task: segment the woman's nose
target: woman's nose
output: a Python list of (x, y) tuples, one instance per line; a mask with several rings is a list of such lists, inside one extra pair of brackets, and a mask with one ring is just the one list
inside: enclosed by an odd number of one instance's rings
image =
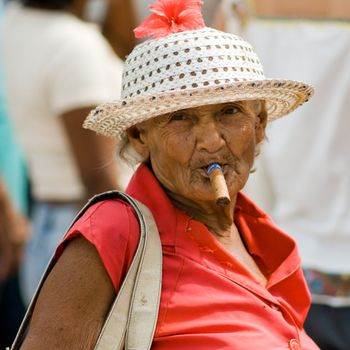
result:
[(205, 119), (198, 123), (195, 128), (197, 149), (202, 151), (206, 151), (210, 153), (214, 153), (221, 149), (225, 145), (225, 141), (223, 137), (222, 130), (217, 124), (215, 120), (211, 120)]

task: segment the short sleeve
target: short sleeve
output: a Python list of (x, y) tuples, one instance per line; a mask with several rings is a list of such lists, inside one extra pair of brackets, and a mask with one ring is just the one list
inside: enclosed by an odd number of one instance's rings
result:
[(121, 284), (130, 266), (139, 241), (140, 231), (139, 225), (133, 209), (129, 205), (122, 201), (117, 199), (103, 201), (91, 206), (77, 222), (72, 227), (67, 233), (55, 252), (55, 257), (57, 260), (62, 253), (69, 240), (79, 235), (81, 235), (91, 243), (96, 249), (111, 280), (116, 290), (119, 290)]
[(92, 28), (86, 27), (88, 24), (82, 24), (80, 29), (76, 30), (72, 30), (72, 33), (66, 33), (67, 40), (62, 43), (55, 53), (55, 56), (48, 65), (48, 89), (50, 89), (49, 98), (50, 107), (54, 115), (60, 115), (65, 112), (80, 108), (94, 106), (101, 103), (119, 98), (121, 89), (121, 79), (123, 66), (122, 62), (114, 53), (102, 34)]

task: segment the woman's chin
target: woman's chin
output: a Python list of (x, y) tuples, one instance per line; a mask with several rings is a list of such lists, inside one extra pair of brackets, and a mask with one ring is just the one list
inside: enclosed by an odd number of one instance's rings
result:
[(187, 198), (193, 202), (198, 204), (199, 205), (206, 203), (205, 204), (207, 205), (212, 203), (215, 204), (216, 200), (215, 194), (214, 191), (211, 186), (199, 187), (193, 188), (187, 193)]

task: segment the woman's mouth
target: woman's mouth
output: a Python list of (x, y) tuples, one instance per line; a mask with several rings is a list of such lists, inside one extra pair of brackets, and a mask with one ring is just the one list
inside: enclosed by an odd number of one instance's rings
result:
[(213, 163), (209, 163), (206, 165), (199, 167), (199, 170), (202, 175), (207, 178), (209, 178), (208, 171), (209, 168), (215, 164), (219, 166), (221, 169), (223, 174), (225, 175), (227, 174), (229, 169), (229, 165), (224, 163), (215, 163), (211, 162)]

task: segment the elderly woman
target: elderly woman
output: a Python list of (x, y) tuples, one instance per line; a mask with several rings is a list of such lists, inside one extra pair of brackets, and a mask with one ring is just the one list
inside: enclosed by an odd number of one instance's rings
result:
[[(309, 350), (318, 348), (302, 329), (311, 299), (300, 268), (300, 259), (295, 242), (274, 225), (270, 218), (240, 192), (249, 177), (260, 143), (264, 140), (266, 123), (290, 112), (308, 99), (314, 90), (301, 82), (265, 79), (259, 60), (251, 46), (239, 37), (205, 27), (199, 15), (200, 1), (157, 1), (151, 8), (154, 12), (136, 31), (137, 36), (150, 35), (157, 37), (137, 46), (127, 59), (124, 75), (122, 101), (100, 105), (87, 119), (84, 126), (100, 133), (121, 139), (121, 151), (124, 156), (135, 156), (142, 161), (126, 191), (150, 209), (156, 221), (162, 245), (163, 259), (163, 276), (159, 311), (152, 349), (301, 349)], [(109, 199), (98, 203), (89, 208), (69, 231), (56, 253), (57, 262), (44, 284), (38, 299), (30, 328), (22, 349), (93, 349), (105, 318), (127, 272), (139, 239), (139, 225), (132, 207), (120, 200)], [(214, 165), (221, 168), (229, 197), (223, 205), (217, 205), (216, 196), (207, 170)]]

